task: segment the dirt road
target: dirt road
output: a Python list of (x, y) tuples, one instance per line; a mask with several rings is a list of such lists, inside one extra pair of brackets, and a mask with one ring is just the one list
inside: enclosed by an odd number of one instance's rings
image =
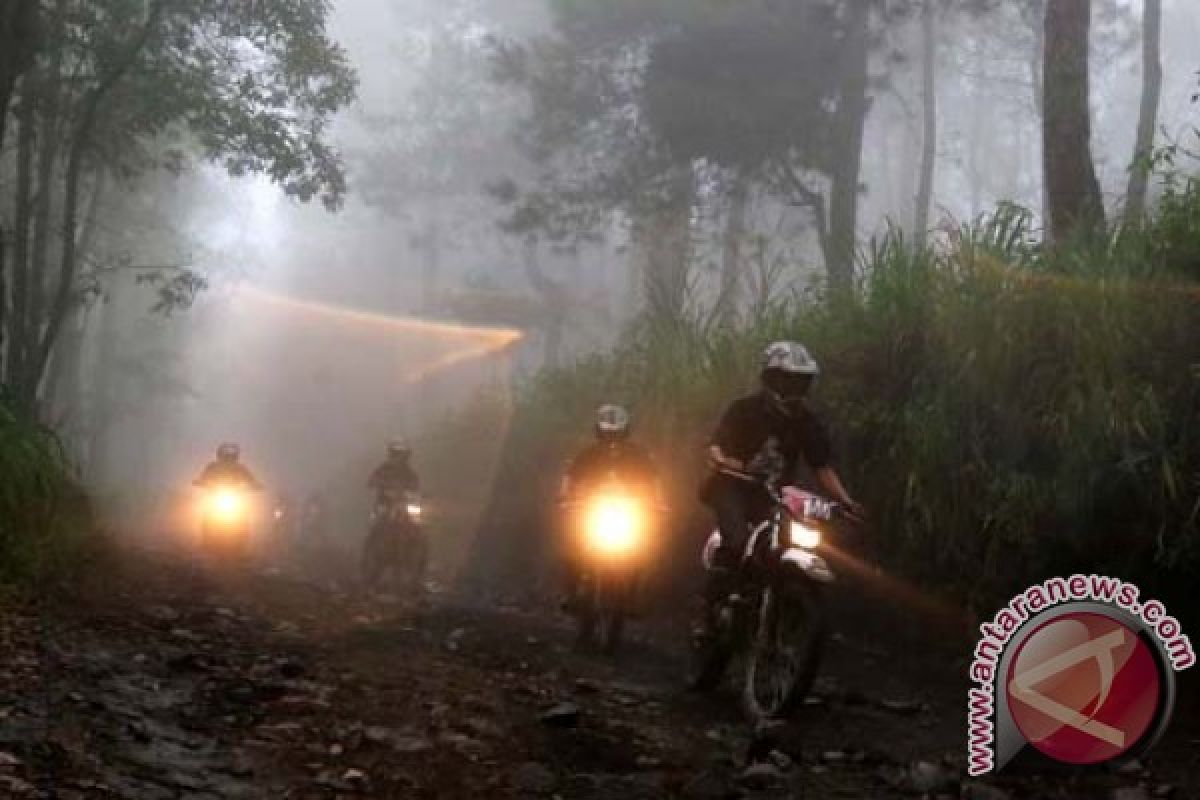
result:
[(870, 624), (861, 624), (861, 609), (840, 619), (822, 679), (794, 725), (757, 734), (742, 726), (733, 696), (699, 698), (681, 690), (683, 640), (678, 625), (648, 619), (619, 660), (575, 652), (566, 622), (547, 612), (509, 607), (473, 608), (436, 593), (421, 603), (362, 602), (331, 588), (266, 574), (224, 577), (167, 556), (127, 556), (63, 606), (5, 613), (0, 635), (0, 798), (455, 798), (876, 797), (1084, 798), (1200, 797), (1197, 715), (1186, 690), (1179, 718), (1151, 762), (1117, 774), (1016, 776), (984, 787), (963, 776), (963, 644), (899, 622), (904, 609), (881, 609)]

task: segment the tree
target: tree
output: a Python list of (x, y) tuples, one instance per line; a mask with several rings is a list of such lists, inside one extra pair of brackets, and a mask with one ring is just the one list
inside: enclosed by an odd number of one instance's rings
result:
[(1149, 173), (1162, 88), (1163, 72), (1161, 58), (1162, 14), (1162, 0), (1145, 0), (1142, 40), (1142, 90), (1136, 140), (1126, 196), (1125, 213), (1127, 218), (1136, 220), (1144, 213)]
[(44, 47), (20, 80), (15, 118), (18, 128), (17, 180), (13, 183), (11, 241), (1, 242), (0, 279), (12, 278), (12, 311), (4, 320), (2, 383), (28, 412), (34, 409), (59, 334), (79, 305), (91, 271), (105, 266), (88, 263), (83, 251), (90, 215), (80, 210), (101, 206), (105, 175), (126, 185), (145, 171), (180, 167), (191, 154), (223, 165), (231, 174), (264, 173), (289, 194), (305, 201), (318, 197), (332, 210), (340, 205), (346, 185), (339, 156), (325, 140), (329, 117), (354, 96), (355, 77), (340, 48), (328, 38), (325, 28), (329, 8), (325, 0), (297, 0), (287, 3), (229, 3), (224, 0), (59, 0), (43, 11)]
[(1105, 221), (1103, 203), (1090, 149), (1089, 68), (1089, 36), (1091, 12), (1091, 0), (1049, 0), (1046, 5), (1043, 74), (1044, 111), (1043, 116), (1044, 167), (1049, 209), (1049, 239), (1061, 242), (1077, 231), (1103, 227)]
[(922, 105), (923, 112), (922, 149), (913, 235), (924, 241), (929, 229), (929, 214), (932, 203), (937, 151), (937, 104), (936, 59), (937, 44), (936, 27), (936, 0), (925, 0), (922, 10)]

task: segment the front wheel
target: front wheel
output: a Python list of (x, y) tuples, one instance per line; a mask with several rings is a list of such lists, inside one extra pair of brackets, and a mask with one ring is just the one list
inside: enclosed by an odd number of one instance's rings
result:
[(746, 659), (743, 692), (743, 707), (750, 721), (755, 724), (787, 718), (803, 701), (814, 683), (827, 633), (823, 603), (819, 587), (810, 580), (801, 578), (769, 588), (761, 594), (758, 609), (756, 630)]

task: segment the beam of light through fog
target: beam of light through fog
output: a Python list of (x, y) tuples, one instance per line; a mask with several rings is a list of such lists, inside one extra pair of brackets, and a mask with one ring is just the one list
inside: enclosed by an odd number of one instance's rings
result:
[[(333, 320), (339, 322), (379, 326), (392, 333), (400, 331), (438, 337), (478, 339), (486, 340), (495, 347), (481, 352), (504, 348), (523, 338), (523, 332), (509, 328), (477, 327), (409, 317), (394, 316), (285, 296), (243, 283), (236, 291), (245, 298)], [(479, 348), (472, 348), (473, 353)]]

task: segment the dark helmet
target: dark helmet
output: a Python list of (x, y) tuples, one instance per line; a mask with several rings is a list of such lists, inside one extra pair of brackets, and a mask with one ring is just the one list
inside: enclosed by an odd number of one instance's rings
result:
[(803, 408), (803, 399), (810, 389), (820, 371), (817, 363), (802, 344), (789, 341), (780, 341), (771, 344), (764, 350), (760, 370), (760, 378), (765, 391), (776, 409), (788, 416), (798, 413)]
[(389, 443), (387, 453), (389, 459), (400, 460), (407, 460), (411, 455), (411, 448), (405, 440), (397, 439)]
[(228, 462), (235, 462), (239, 460), (240, 456), (240, 448), (238, 444), (229, 442), (220, 444), (217, 449), (216, 456), (219, 461)]
[(596, 412), (595, 423), (594, 427), (596, 436), (600, 440), (613, 442), (622, 440), (628, 437), (630, 428), (630, 416), (627, 410), (619, 405), (606, 404), (599, 407)]

